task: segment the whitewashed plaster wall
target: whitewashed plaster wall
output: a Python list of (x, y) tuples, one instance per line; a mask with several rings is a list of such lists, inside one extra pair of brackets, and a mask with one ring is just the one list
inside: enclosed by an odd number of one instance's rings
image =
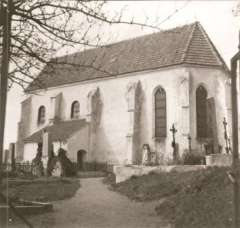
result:
[[(207, 90), (208, 98), (213, 97), (215, 98), (215, 102), (217, 123), (217, 128), (219, 144), (223, 146), (223, 152), (225, 151), (224, 148), (225, 143), (224, 138), (224, 131), (223, 122), (224, 116), (231, 127), (231, 98), (229, 84), (229, 76), (221, 70), (208, 69), (204, 68), (188, 68), (192, 79), (191, 82), (190, 98), (191, 100), (190, 105), (191, 115), (190, 122), (195, 124), (191, 124), (191, 133), (193, 140), (193, 146), (197, 149), (203, 149), (203, 145), (197, 140), (196, 135), (196, 90), (199, 85), (203, 85), (206, 90)], [(231, 131), (228, 131), (228, 132), (231, 137)], [(231, 128), (227, 129), (230, 130)]]
[[(82, 128), (77, 132), (72, 135), (68, 140), (67, 146), (66, 151), (67, 149), (67, 155), (69, 159), (76, 162), (77, 160), (77, 152), (80, 150), (84, 150), (88, 152), (89, 152), (89, 129), (88, 127), (83, 127), (85, 128)], [(87, 152), (85, 161), (91, 161), (91, 156), (89, 156), (89, 153), (88, 154)]]
[[(37, 152), (38, 145), (37, 144), (37, 143), (25, 143), (24, 146), (24, 159), (22, 160), (27, 161), (31, 162), (35, 157)], [(57, 154), (57, 153), (60, 147), (66, 150), (66, 152), (68, 148), (68, 144), (66, 143), (61, 143), (60, 145), (60, 142), (53, 142), (53, 149), (55, 153), (56, 156)], [(71, 157), (70, 159), (74, 161), (75, 160)]]
[(24, 144), (24, 152), (23, 156), (24, 154), (23, 159), (24, 161), (28, 161), (30, 162), (35, 158), (37, 151), (38, 146), (37, 145), (36, 143), (26, 143), (28, 144)]
[[(37, 125), (37, 120), (38, 108), (43, 104), (46, 108), (46, 120), (50, 119), (50, 98), (62, 92), (61, 117), (64, 120), (70, 120), (71, 103), (77, 99), (80, 103), (80, 118), (87, 118), (89, 113), (87, 107), (87, 97), (89, 92), (99, 87), (103, 106), (101, 122), (97, 134), (97, 150), (93, 155), (97, 161), (105, 161), (116, 164), (121, 164), (125, 162), (126, 158), (127, 138), (127, 133), (130, 126), (128, 109), (125, 95), (128, 83), (140, 80), (143, 92), (143, 99), (141, 117), (141, 144), (149, 142), (151, 150), (158, 152), (160, 158), (167, 159), (172, 156), (172, 149), (171, 144), (172, 140), (172, 136), (169, 130), (173, 122), (178, 130), (176, 137), (176, 141), (179, 145), (180, 152), (189, 147), (186, 135), (190, 133), (196, 136), (196, 123), (195, 92), (198, 85), (202, 83), (206, 86), (209, 96), (214, 96), (218, 95), (225, 100), (225, 91), (219, 91), (218, 88), (224, 89), (226, 79), (226, 75), (221, 70), (202, 68), (172, 67), (153, 71), (138, 73), (119, 77), (96, 80), (51, 88), (45, 91), (39, 91), (37, 95), (32, 95), (32, 113), (30, 121), (30, 128), (32, 133), (40, 129)], [(166, 90), (167, 108), (167, 137), (159, 143), (154, 140), (154, 108), (153, 104), (154, 98), (154, 90), (157, 86), (161, 86)], [(216, 100), (216, 107), (220, 110), (218, 123), (222, 122), (222, 117), (226, 114), (221, 114), (226, 108), (220, 98)], [(188, 93), (190, 93), (190, 99), (188, 102)], [(181, 106), (186, 106), (184, 112)], [(182, 85), (184, 80), (188, 82), (186, 83)], [(48, 124), (47, 120), (44, 126)], [(191, 107), (189, 110), (188, 103)], [(218, 82), (219, 86), (216, 86)]]

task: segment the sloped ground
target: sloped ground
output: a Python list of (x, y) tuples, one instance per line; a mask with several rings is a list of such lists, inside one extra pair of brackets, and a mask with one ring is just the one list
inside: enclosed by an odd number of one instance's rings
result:
[[(56, 178), (52, 177), (48, 178), (44, 177), (40, 178), (28, 178), (14, 178), (4, 179), (0, 189), (3, 194), (7, 197), (11, 199), (21, 199), (33, 201), (53, 201), (66, 199), (72, 197), (80, 186), (79, 179), (75, 178)], [(0, 227), (8, 227), (8, 225), (16, 227), (21, 227), (22, 222), (18, 218), (15, 214), (10, 211), (6, 210), (6, 211), (2, 209), (0, 215)], [(6, 207), (6, 203), (4, 199), (0, 199), (0, 206)], [(26, 213), (27, 208), (24, 209), (25, 213), (22, 215), (27, 218), (29, 217)], [(33, 213), (33, 211), (29, 211), (29, 213)]]
[[(156, 174), (152, 173), (141, 177), (134, 177), (122, 183), (111, 185), (113, 190), (117, 191), (137, 201), (145, 201), (157, 200), (165, 198), (163, 202), (156, 207), (156, 211), (161, 217), (166, 219), (173, 224), (177, 228), (218, 228), (231, 227), (232, 223), (232, 203), (232, 185), (227, 176), (228, 168), (209, 168), (204, 170), (182, 173), (172, 172), (168, 173)], [(113, 183), (111, 179), (109, 183)]]
[(61, 200), (72, 197), (80, 186), (79, 179), (75, 178), (57, 178), (51, 177), (47, 178), (44, 177), (40, 178), (11, 178), (7, 181), (5, 178), (1, 187), (1, 191), (7, 196), (11, 198), (20, 198), (25, 200), (42, 201), (52, 201)]
[[(53, 213), (44, 214), (37, 216), (28, 217), (29, 221), (33, 224), (34, 228), (67, 228), (65, 227), (74, 228), (169, 228), (170, 226), (159, 217), (154, 210), (155, 206), (159, 204), (159, 201), (149, 202), (146, 203), (130, 201), (128, 198), (117, 193), (109, 190), (107, 185), (102, 184), (102, 178), (87, 178), (85, 179), (81, 179), (81, 186), (73, 198), (65, 200), (54, 202), (54, 209)], [(13, 227), (21, 228), (25, 226), (20, 223), (10, 223), (8, 228)]]

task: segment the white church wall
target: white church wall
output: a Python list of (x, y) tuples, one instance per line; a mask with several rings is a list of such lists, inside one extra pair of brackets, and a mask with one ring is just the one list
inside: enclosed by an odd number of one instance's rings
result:
[[(33, 113), (31, 121), (31, 129), (33, 133), (40, 128), (37, 125), (37, 119), (38, 107), (43, 104), (46, 108), (46, 121), (50, 118), (49, 109), (50, 111), (50, 97), (54, 96), (62, 92), (62, 99), (61, 112), (63, 120), (70, 120), (70, 115), (71, 105), (74, 100), (80, 101), (80, 118), (86, 118), (88, 114), (87, 105), (87, 96), (89, 92), (99, 86), (103, 107), (101, 123), (98, 130), (97, 143), (98, 150), (91, 156), (100, 161), (107, 161), (111, 163), (123, 163), (126, 158), (127, 134), (129, 128), (128, 111), (127, 103), (125, 95), (127, 86), (130, 82), (136, 82), (140, 80), (144, 95), (142, 107), (142, 123), (141, 144), (145, 143), (149, 143), (152, 150), (162, 154), (166, 157), (171, 156), (171, 146), (172, 136), (169, 130), (173, 122), (178, 130), (181, 128), (180, 123), (180, 113), (174, 109), (179, 107), (180, 99), (178, 92), (179, 84), (179, 78), (189, 74), (184, 69), (185, 68), (171, 68), (152, 72), (148, 72), (131, 75), (131, 77), (120, 77), (112, 79), (105, 79), (54, 88), (52, 88), (47, 91), (41, 91), (38, 96), (33, 96)], [(167, 98), (167, 137), (159, 143), (155, 142), (154, 137), (153, 126), (154, 122), (153, 117), (153, 91), (157, 86), (161, 86), (165, 89)], [(182, 136), (178, 132), (176, 135), (176, 141), (181, 145)]]
[(52, 142), (53, 146), (53, 150), (55, 155), (57, 156), (58, 154), (58, 152), (60, 148), (65, 150), (66, 152), (68, 147), (68, 146), (67, 142), (63, 142), (55, 141), (56, 142)]
[(224, 117), (226, 118), (228, 123), (231, 123), (231, 115), (229, 115), (229, 110), (231, 106), (229, 105), (230, 101), (230, 92), (227, 85), (228, 81), (228, 75), (221, 70), (204, 68), (190, 68), (189, 70), (192, 78), (191, 83), (191, 90), (190, 95), (191, 93), (190, 100), (191, 98), (190, 104), (191, 110), (190, 117), (190, 122), (195, 124), (191, 124), (191, 133), (193, 141), (193, 147), (194, 147), (200, 150), (204, 150), (203, 144), (198, 141), (196, 137), (197, 133), (196, 124), (196, 90), (199, 85), (203, 85), (207, 91), (209, 97), (207, 98), (214, 97), (216, 110), (217, 131), (218, 135), (219, 145), (223, 146), (223, 152), (225, 151), (224, 148), (225, 143), (224, 138), (224, 134), (223, 121)]
[[(173, 123), (178, 131), (176, 134), (176, 141), (179, 145), (180, 154), (188, 147), (187, 133), (196, 136), (196, 126), (195, 122), (196, 116), (195, 92), (198, 85), (203, 82), (206, 85), (209, 96), (216, 96), (225, 98), (224, 92), (220, 92), (224, 86), (225, 75), (219, 70), (212, 70), (204, 68), (196, 68), (172, 67), (158, 70), (112, 78), (88, 81), (70, 85), (60, 86), (56, 88), (51, 88), (46, 91), (40, 91), (38, 95), (33, 95), (32, 102), (32, 112), (30, 123), (32, 133), (39, 129), (37, 125), (37, 118), (38, 108), (43, 104), (46, 108), (46, 120), (45, 125), (48, 124), (48, 119), (50, 119), (50, 98), (62, 92), (61, 116), (63, 120), (70, 120), (71, 103), (77, 99), (80, 103), (80, 118), (87, 118), (89, 114), (87, 106), (87, 97), (89, 92), (99, 87), (103, 106), (100, 126), (97, 131), (96, 143), (97, 149), (92, 155), (87, 155), (89, 160), (96, 160), (100, 162), (106, 162), (117, 164), (122, 164), (126, 161), (127, 151), (127, 134), (130, 126), (127, 102), (125, 97), (127, 86), (130, 82), (137, 82), (140, 80), (143, 92), (143, 97), (141, 115), (141, 140), (140, 144), (148, 143), (152, 151), (156, 151), (159, 157), (165, 160), (165, 161), (172, 157), (172, 149), (171, 145), (172, 139), (172, 134), (170, 130)], [(154, 90), (157, 86), (161, 86), (166, 90), (167, 108), (167, 137), (159, 142), (154, 139), (154, 112), (153, 108), (154, 96)], [(225, 113), (221, 110), (226, 109), (221, 99), (216, 99), (216, 106), (219, 112), (218, 121), (219, 127)], [(190, 98), (188, 98), (188, 93), (190, 93)], [(88, 142), (87, 138), (84, 142)], [(75, 155), (71, 155), (75, 159)]]
[[(79, 130), (79, 131), (75, 133), (70, 137), (68, 141), (66, 151), (67, 149), (67, 155), (70, 160), (74, 162), (77, 162), (77, 153), (80, 149), (81, 150), (89, 151), (89, 143), (88, 139), (89, 129), (90, 128), (86, 127)], [(89, 155), (87, 152), (85, 161), (89, 161), (91, 158), (87, 155)]]
[(29, 161), (30, 163), (33, 159), (34, 158), (35, 158), (37, 151), (37, 143), (28, 143), (24, 144), (24, 155), (23, 160), (25, 161)]
[[(37, 153), (38, 144), (36, 143), (27, 143), (25, 144), (24, 145), (24, 159), (22, 160), (27, 161), (31, 162), (35, 157)], [(61, 148), (67, 151), (68, 149), (68, 144), (66, 143), (61, 143), (60, 145), (60, 142), (53, 142), (53, 149), (56, 156), (58, 153), (59, 148)], [(69, 158), (73, 161), (75, 161), (75, 157), (73, 157)]]

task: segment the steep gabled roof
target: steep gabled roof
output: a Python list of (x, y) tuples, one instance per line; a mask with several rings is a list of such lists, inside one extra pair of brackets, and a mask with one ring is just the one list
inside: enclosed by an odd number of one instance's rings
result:
[(37, 143), (42, 142), (42, 138), (43, 130), (50, 133), (52, 142), (53, 141), (65, 141), (70, 137), (76, 132), (80, 130), (82, 128), (86, 126), (87, 126), (87, 122), (84, 120), (73, 120), (69, 121), (62, 121), (57, 123), (53, 125), (46, 126), (46, 127), (34, 133), (28, 137), (24, 139), (24, 142), (27, 143)]
[(55, 87), (62, 85), (94, 79), (108, 77), (117, 76), (123, 74), (148, 70), (182, 64), (188, 64), (210, 66), (227, 68), (225, 63), (202, 27), (199, 22), (172, 29), (151, 34), (97, 48), (57, 58), (55, 60), (58, 64), (48, 64), (39, 75), (29, 86), (27, 92), (41, 88)]

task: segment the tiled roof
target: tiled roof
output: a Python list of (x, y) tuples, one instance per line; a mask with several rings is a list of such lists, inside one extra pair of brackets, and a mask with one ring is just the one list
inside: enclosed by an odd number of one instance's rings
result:
[[(31, 83), (26, 91), (35, 90), (41, 88), (55, 87), (60, 85), (106, 77), (117, 76), (123, 74), (148, 70), (169, 66), (181, 64), (192, 64), (223, 67), (226, 68), (226, 65), (218, 52), (202, 27), (197, 21), (196, 23), (186, 25), (172, 29), (151, 34), (101, 47), (80, 52), (55, 59), (58, 63), (53, 65), (48, 64), (34, 81)], [(66, 62), (69, 64), (60, 64)]]
[(42, 138), (43, 130), (45, 130), (50, 133), (52, 141), (65, 141), (76, 132), (87, 125), (86, 121), (84, 120), (72, 120), (70, 121), (62, 121), (57, 123), (53, 125), (50, 125), (34, 133), (28, 137), (23, 141), (26, 143), (35, 143), (42, 142)]

